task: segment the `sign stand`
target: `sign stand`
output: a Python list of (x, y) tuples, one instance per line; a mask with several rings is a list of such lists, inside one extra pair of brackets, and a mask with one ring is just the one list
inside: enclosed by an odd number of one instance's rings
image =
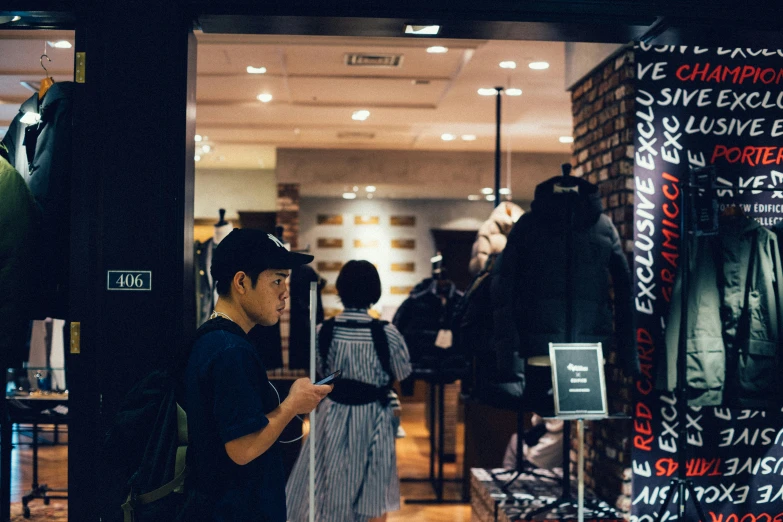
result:
[[(555, 418), (564, 420), (566, 426), (570, 420), (577, 420), (578, 447), (577, 492), (576, 506), (579, 522), (584, 522), (585, 516), (584, 459), (584, 419), (594, 420), (608, 417), (608, 411), (602, 349), (600, 343), (589, 344), (581, 343), (550, 343), (550, 354), (555, 411)], [(571, 496), (570, 481), (566, 482), (569, 472), (564, 468), (563, 473), (565, 478), (562, 495), (555, 501), (529, 514), (527, 518), (532, 518), (540, 514), (564, 507), (569, 504), (573, 507), (574, 502)], [(564, 452), (564, 466), (566, 461)], [(564, 437), (567, 432), (564, 428)]]

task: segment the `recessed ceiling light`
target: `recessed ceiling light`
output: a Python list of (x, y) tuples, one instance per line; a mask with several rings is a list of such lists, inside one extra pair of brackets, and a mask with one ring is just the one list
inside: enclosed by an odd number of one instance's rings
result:
[(467, 199), (470, 201), (477, 201), (481, 199), (479, 195), (468, 195)]
[(439, 25), (406, 25), (405, 34), (424, 35), (436, 35), (439, 33), (440, 27)]
[(65, 40), (60, 40), (62, 41), (52, 42), (48, 42), (48, 44), (52, 47), (60, 49), (68, 49), (72, 48), (72, 44), (69, 42)]
[(452, 134), (446, 133), (445, 133), (441, 135), (441, 139), (444, 141), (452, 141), (456, 139), (456, 136)]
[(448, 48), (443, 46), (431, 46), (426, 49), (427, 53), (434, 54), (442, 54), (448, 52)]
[(544, 70), (549, 68), (549, 63), (544, 61), (539, 61), (537, 62), (530, 62), (529, 64), (529, 68), (536, 70)]
[(346, 192), (341, 196), (345, 199), (354, 199), (357, 197), (356, 193), (352, 192)]
[(353, 186), (353, 192), (358, 192), (359, 188), (358, 186)]
[(516, 62), (512, 61), (503, 61), (499, 63), (499, 67), (506, 69), (515, 69), (517, 65), (516, 66)]
[(570, 136), (563, 136), (559, 137), (559, 142), (562, 143), (572, 143), (574, 142), (574, 138)]
[(195, 155), (194, 157), (194, 161), (199, 162), (201, 160), (201, 156), (199, 155)]
[(517, 88), (509, 88), (511, 89), (507, 89), (504, 91), (506, 95), (511, 96), (519, 96), (522, 94), (522, 90)]
[(481, 193), (487, 195), (491, 194), (495, 191), (491, 188), (487, 187), (481, 189)]
[(262, 93), (257, 96), (258, 100), (259, 100), (264, 103), (266, 103), (270, 102), (273, 98), (274, 97), (270, 94), (266, 93)]
[(367, 120), (370, 115), (370, 111), (368, 110), (357, 110), (359, 111), (354, 111), (352, 114), (352, 119), (358, 121), (363, 121)]
[(202, 140), (202, 136), (198, 134), (196, 134), (194, 138), (195, 142), (201, 142)]
[(478, 92), (479, 95), (486, 96), (494, 96), (496, 95), (498, 91), (494, 88), (479, 88), (477, 92)]
[(493, 194), (488, 194), (490, 195), (486, 195), (485, 198), (488, 201), (495, 201), (495, 195)]
[(366, 186), (365, 191), (371, 193), (376, 191), (376, 187), (374, 186)]
[(202, 147), (202, 151), (205, 153), (209, 153), (211, 150), (211, 146), (209, 145), (203, 145)]
[(461, 138), (464, 141), (474, 141), (476, 140), (476, 136), (471, 134), (465, 134), (467, 135), (462, 135)]
[(502, 195), (507, 195), (511, 194), (511, 190), (508, 188), (501, 188), (498, 192)]
[(266, 67), (259, 67), (247, 66), (246, 71), (250, 74), (265, 74), (267, 71)]

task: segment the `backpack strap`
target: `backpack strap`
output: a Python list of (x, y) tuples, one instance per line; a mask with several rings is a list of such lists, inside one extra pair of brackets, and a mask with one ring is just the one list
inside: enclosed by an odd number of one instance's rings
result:
[(332, 318), (324, 321), (318, 334), (318, 347), (321, 360), (321, 374), (323, 375), (327, 362), (330, 347), (333, 339), (335, 323), (335, 319)]
[[(340, 327), (359, 329), (370, 329), (375, 350), (383, 369), (390, 378), (390, 383), (395, 380), (391, 367), (391, 357), (388, 339), (384, 329), (389, 322), (373, 319), (371, 322), (349, 321), (339, 322)], [(334, 329), (337, 324), (334, 318), (325, 321), (322, 324), (318, 339), (318, 346), (322, 364), (322, 370), (324, 370), (334, 334)]]
[(385, 327), (389, 322), (373, 319), (370, 326), (374, 346), (378, 357), (384, 370), (390, 377), (390, 385), (395, 379), (395, 378), (391, 368), (391, 358), (390, 349), (387, 336), (385, 331)]
[(151, 503), (161, 499), (173, 492), (184, 484), (187, 474), (187, 470), (185, 467), (173, 480), (162, 486), (154, 490), (144, 494), (135, 496), (132, 491), (129, 495), (125, 503), (121, 506), (123, 511), (124, 522), (135, 522), (134, 512), (137, 506)]

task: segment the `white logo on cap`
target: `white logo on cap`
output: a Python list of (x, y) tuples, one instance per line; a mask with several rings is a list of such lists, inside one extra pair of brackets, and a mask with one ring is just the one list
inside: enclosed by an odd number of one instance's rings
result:
[(268, 237), (280, 247), (283, 248), (285, 248), (284, 244), (277, 238), (271, 234), (268, 234)]

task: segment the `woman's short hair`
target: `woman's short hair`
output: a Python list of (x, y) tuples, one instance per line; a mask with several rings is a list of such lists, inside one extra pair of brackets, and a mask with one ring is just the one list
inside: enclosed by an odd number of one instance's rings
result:
[(365, 260), (350, 260), (342, 267), (336, 282), (336, 288), (344, 308), (368, 308), (379, 300), (381, 295), (381, 281), (377, 270), (373, 264)]

